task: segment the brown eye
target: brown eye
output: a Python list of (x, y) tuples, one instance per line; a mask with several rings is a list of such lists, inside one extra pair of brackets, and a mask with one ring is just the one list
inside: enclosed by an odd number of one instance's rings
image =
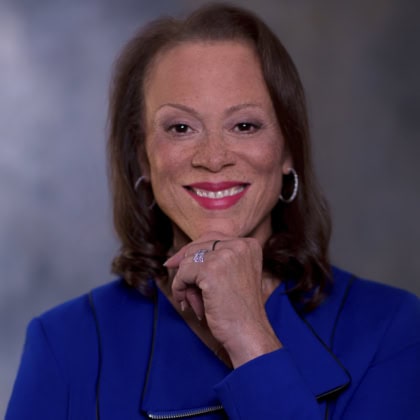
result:
[(248, 122), (241, 122), (234, 127), (234, 131), (248, 133), (254, 132), (260, 128), (260, 125)]
[(166, 131), (171, 132), (175, 134), (185, 134), (190, 132), (191, 130), (191, 126), (190, 128), (187, 124), (179, 123), (178, 124), (174, 124), (168, 127)]

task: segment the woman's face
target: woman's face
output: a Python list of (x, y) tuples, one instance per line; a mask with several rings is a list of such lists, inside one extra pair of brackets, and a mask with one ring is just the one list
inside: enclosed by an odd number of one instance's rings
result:
[(210, 43), (194, 42), (181, 44), (160, 55), (152, 66), (149, 77), (145, 85), (146, 151), (148, 170), (156, 202), (162, 210), (172, 221), (174, 228), (174, 244), (176, 248), (191, 240), (195, 240), (207, 232), (220, 232), (233, 237), (256, 237), (262, 245), (271, 234), (271, 211), (278, 200), (282, 183), (282, 175), (293, 165), (285, 147), (284, 141), (257, 58), (252, 49), (244, 43), (223, 41)]

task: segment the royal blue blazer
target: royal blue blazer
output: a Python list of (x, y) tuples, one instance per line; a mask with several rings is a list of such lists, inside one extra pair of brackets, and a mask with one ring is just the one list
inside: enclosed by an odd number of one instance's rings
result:
[(334, 285), (328, 298), (314, 311), (303, 315), (291, 304), (283, 284), (276, 289), (266, 303), (268, 317), (284, 348), (255, 359), (233, 370), (224, 365), (195, 335), (177, 313), (165, 296), (158, 292), (156, 298), (147, 298), (120, 280), (98, 288), (88, 294), (66, 303), (33, 320), (29, 325), (21, 363), (5, 420), (118, 419), (130, 420), (149, 418), (251, 419), (312, 420), (326, 419), (411, 420), (420, 418), (420, 302), (416, 296), (395, 288), (358, 279), (334, 268)]

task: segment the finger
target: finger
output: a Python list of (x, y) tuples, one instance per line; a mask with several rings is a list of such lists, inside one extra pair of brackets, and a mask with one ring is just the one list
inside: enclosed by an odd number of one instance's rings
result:
[(203, 319), (205, 314), (204, 305), (202, 298), (201, 292), (198, 288), (194, 287), (190, 287), (185, 290), (186, 300), (187, 300), (189, 305), (192, 309), (196, 316), (200, 321)]
[(186, 247), (182, 247), (180, 250), (166, 260), (162, 265), (168, 268), (174, 268), (178, 267), (180, 263), (185, 257), (185, 253)]
[(210, 250), (211, 243), (201, 243), (197, 244), (193, 243), (195, 244), (190, 244), (182, 248), (175, 254), (168, 259), (163, 265), (168, 268), (177, 268), (181, 263), (184, 259), (190, 259), (191, 262), (200, 263), (204, 261), (204, 254)]
[(226, 235), (219, 232), (208, 232), (194, 242), (191, 242), (181, 248), (173, 255), (166, 260), (163, 265), (168, 268), (174, 268), (178, 267), (180, 263), (185, 257), (189, 255), (193, 256), (195, 252), (201, 249), (214, 250), (213, 248), (214, 242), (219, 243), (222, 239), (227, 239)]
[(187, 296), (187, 289), (197, 287), (196, 282), (197, 272), (196, 268), (196, 264), (192, 262), (191, 263), (184, 261), (181, 264), (179, 269), (173, 279), (171, 287), (172, 291), (172, 295), (175, 301), (179, 303), (185, 301), (188, 305)]

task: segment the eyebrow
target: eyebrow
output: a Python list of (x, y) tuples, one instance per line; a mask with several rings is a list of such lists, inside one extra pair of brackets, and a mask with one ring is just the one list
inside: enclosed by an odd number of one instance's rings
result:
[(199, 117), (199, 113), (194, 109), (185, 105), (176, 103), (165, 103), (163, 104), (157, 108), (156, 112), (157, 112), (163, 108), (168, 107), (170, 107), (182, 110), (183, 111), (185, 111), (194, 115), (197, 117)]
[(226, 114), (229, 115), (230, 115), (240, 110), (248, 108), (260, 108), (263, 106), (259, 103), (243, 103), (231, 107), (226, 110)]
[[(158, 107), (156, 111), (158, 111), (163, 108), (166, 107), (170, 107), (182, 110), (183, 111), (190, 113), (197, 117), (199, 117), (200, 116), (198, 112), (193, 108), (189, 107), (189, 106), (177, 103), (165, 103)], [(242, 103), (228, 108), (224, 113), (228, 116), (240, 110), (247, 108), (261, 108), (261, 104), (259, 103)]]

